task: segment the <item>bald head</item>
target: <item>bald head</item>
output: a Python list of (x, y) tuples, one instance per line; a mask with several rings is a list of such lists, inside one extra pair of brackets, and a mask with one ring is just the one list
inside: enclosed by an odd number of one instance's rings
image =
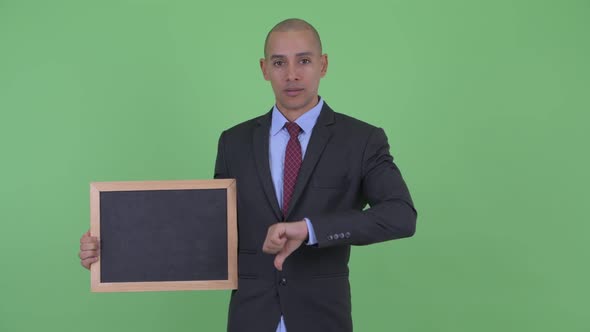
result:
[(267, 57), (267, 47), (269, 39), (272, 33), (275, 32), (301, 31), (308, 30), (312, 32), (314, 36), (318, 46), (320, 54), (322, 53), (322, 47), (321, 40), (319, 34), (315, 28), (310, 24), (304, 20), (295, 18), (291, 18), (280, 22), (273, 27), (268, 33), (265, 40), (264, 51), (265, 57)]

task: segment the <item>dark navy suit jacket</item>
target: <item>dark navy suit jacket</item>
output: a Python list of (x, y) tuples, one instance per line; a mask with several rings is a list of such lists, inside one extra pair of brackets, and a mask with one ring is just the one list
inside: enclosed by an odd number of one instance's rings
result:
[[(275, 332), (282, 313), (288, 332), (341, 332), (352, 331), (351, 305), (348, 266), (351, 245), (364, 245), (414, 235), (417, 215), (407, 187), (390, 154), (386, 135), (383, 130), (348, 116), (335, 112), (325, 103), (313, 130), (295, 187), (287, 215), (283, 216), (275, 196), (269, 164), (269, 135), (271, 120), (271, 112), (240, 124), (223, 132), (219, 140), (218, 153), (215, 168), (215, 178), (235, 178), (237, 187), (238, 231), (238, 290), (232, 292), (229, 310), (228, 332)], [(274, 255), (264, 254), (261, 250), (269, 226), (281, 220), (299, 221), (306, 217), (312, 220), (318, 243), (312, 247), (303, 245), (285, 260), (282, 273), (273, 266)]]

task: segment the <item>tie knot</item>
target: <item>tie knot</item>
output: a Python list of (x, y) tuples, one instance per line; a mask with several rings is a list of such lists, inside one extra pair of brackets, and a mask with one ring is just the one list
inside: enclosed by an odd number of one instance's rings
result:
[(299, 133), (300, 133), (301, 129), (297, 123), (293, 122), (287, 122), (286, 121), (285, 126), (291, 138), (297, 138)]

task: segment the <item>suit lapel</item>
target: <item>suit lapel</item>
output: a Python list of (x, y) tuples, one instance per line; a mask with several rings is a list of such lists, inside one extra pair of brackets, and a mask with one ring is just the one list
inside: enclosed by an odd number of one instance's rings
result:
[(278, 220), (281, 220), (282, 216), (279, 205), (277, 201), (269, 165), (269, 136), (272, 111), (258, 118), (259, 126), (254, 129), (253, 142), (253, 147), (254, 155), (258, 176), (268, 201)]
[(294, 190), (285, 219), (287, 220), (307, 184), (312, 173), (332, 134), (329, 126), (334, 123), (334, 112), (324, 101), (324, 105), (312, 132), (302, 164), (296, 181)]

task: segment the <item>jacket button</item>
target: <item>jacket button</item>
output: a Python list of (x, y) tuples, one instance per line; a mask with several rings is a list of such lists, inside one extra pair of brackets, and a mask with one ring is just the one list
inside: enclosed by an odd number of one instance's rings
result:
[(351, 234), (350, 232), (346, 232), (345, 234), (345, 238), (348, 238), (346, 239), (350, 238)]
[(333, 236), (331, 235), (329, 235), (328, 234), (327, 239), (331, 241), (332, 239), (333, 241)]
[(338, 234), (334, 234), (333, 237), (336, 241), (337, 240), (339, 239), (339, 235)]
[(345, 235), (344, 233), (340, 233), (339, 236), (340, 239), (344, 239)]
[(286, 286), (287, 284), (287, 279), (283, 277), (279, 282), (280, 285), (282, 286)]

